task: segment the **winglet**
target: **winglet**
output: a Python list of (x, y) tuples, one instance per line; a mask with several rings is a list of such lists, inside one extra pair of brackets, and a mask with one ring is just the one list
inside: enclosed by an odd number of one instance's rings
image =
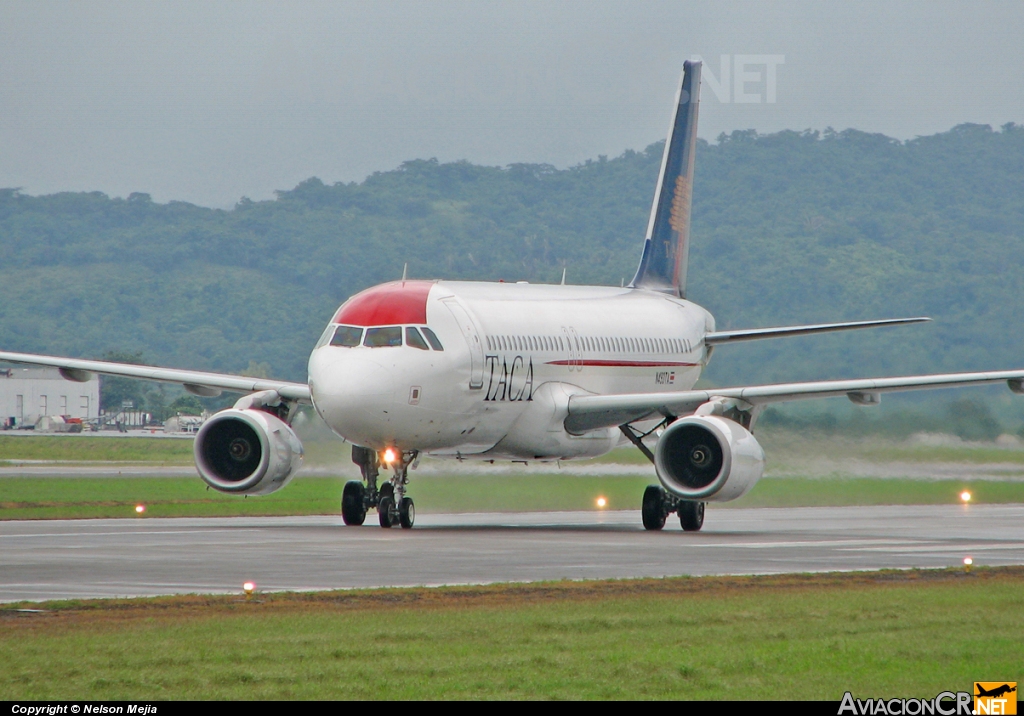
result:
[(630, 287), (652, 289), (685, 298), (695, 151), (696, 147), (701, 61), (686, 61), (657, 185), (640, 265)]

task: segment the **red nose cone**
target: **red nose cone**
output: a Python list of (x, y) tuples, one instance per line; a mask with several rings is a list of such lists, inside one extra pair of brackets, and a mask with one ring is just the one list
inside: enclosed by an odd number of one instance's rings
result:
[(434, 282), (428, 281), (399, 281), (372, 287), (353, 296), (341, 306), (334, 319), (334, 323), (361, 326), (376, 326), (406, 324), (426, 324), (426, 300)]

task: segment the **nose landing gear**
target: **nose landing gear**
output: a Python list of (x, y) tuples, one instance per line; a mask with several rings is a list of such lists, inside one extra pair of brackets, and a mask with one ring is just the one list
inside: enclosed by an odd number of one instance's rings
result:
[(409, 451), (398, 454), (390, 465), (394, 471), (394, 476), (378, 488), (380, 460), (376, 451), (368, 448), (352, 446), (352, 461), (360, 467), (365, 487), (362, 481), (350, 481), (345, 486), (342, 499), (342, 515), (345, 525), (363, 525), (368, 509), (377, 508), (380, 527), (387, 528), (398, 525), (405, 529), (411, 529), (415, 520), (415, 507), (412, 499), (405, 495), (408, 482), (407, 469), (416, 459), (418, 451)]

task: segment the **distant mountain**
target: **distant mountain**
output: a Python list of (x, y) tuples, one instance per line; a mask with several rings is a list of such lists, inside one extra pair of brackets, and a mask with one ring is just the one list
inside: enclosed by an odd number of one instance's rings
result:
[[(108, 351), (140, 351), (153, 363), (237, 372), (254, 361), (268, 364), (273, 375), (302, 381), (309, 350), (336, 306), (359, 289), (400, 276), (405, 262), (412, 277), (557, 281), (566, 266), (570, 283), (618, 284), (635, 271), (661, 156), (660, 144), (568, 168), (519, 164), (501, 168), (419, 159), (356, 183), (327, 186), (314, 177), (266, 202), (242, 201), (230, 212), (181, 203), (155, 204), (143, 193), (116, 200), (99, 193), (67, 193), (36, 197), (0, 189), (0, 344), (4, 349), (97, 357)], [(717, 384), (869, 375), (876, 373), (1018, 367), (1024, 365), (1024, 336), (1016, 319), (1024, 305), (1024, 127), (961, 125), (948, 132), (905, 142), (861, 132), (735, 132), (698, 147), (689, 297), (713, 311), (721, 328), (927, 314), (937, 322), (919, 327), (750, 344), (718, 349), (707, 378)]]

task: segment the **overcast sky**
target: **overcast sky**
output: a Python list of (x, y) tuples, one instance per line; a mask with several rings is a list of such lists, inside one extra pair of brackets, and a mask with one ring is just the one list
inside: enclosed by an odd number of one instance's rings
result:
[(903, 139), (947, 130), (962, 121), (989, 124), (1024, 123), (1024, 3), (1018, 2), (635, 2), (210, 2), (61, 2), (0, 0), (0, 187), (22, 187), (27, 194), (96, 189), (115, 196), (148, 191), (157, 201), (182, 200), (208, 206), (232, 206), (242, 195), (261, 200), (314, 175), (328, 182), (358, 180), (412, 158), (464, 159), (488, 165), (543, 161), (560, 167), (645, 146), (664, 137), (683, 60), (698, 54), (706, 60), (699, 134), (711, 140), (723, 131), (854, 127)]

